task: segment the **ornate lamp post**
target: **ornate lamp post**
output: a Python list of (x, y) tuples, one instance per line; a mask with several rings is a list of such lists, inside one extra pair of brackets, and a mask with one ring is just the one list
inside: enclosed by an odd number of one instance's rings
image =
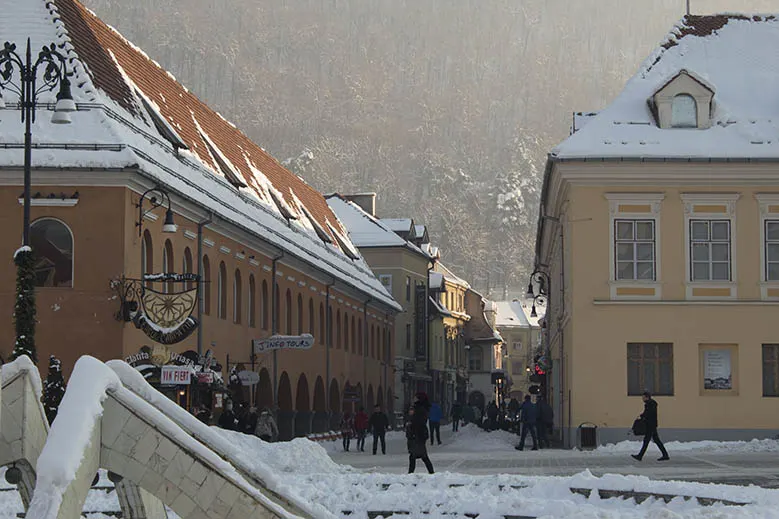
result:
[[(17, 296), (14, 314), (16, 329), (16, 341), (12, 358), (27, 354), (35, 363), (36, 357), (34, 336), (35, 330), (35, 314), (33, 257), (29, 242), (30, 220), (31, 145), (32, 136), (31, 125), (35, 120), (38, 94), (50, 92), (59, 86), (52, 122), (56, 124), (67, 124), (71, 122), (69, 113), (76, 111), (77, 107), (72, 97), (66, 59), (57, 51), (54, 43), (43, 47), (35, 61), (32, 60), (31, 45), (28, 37), (24, 59), (17, 53), (15, 44), (6, 41), (0, 51), (0, 108), (5, 108), (6, 102), (2, 94), (5, 90), (19, 96), (19, 105), (21, 109), (21, 121), (25, 123), (24, 146), (24, 200), (23, 247), (17, 251), (14, 258), (17, 268)], [(38, 80), (39, 70), (43, 70), (40, 86)], [(18, 73), (18, 82), (14, 81), (14, 72)]]
[[(548, 273), (536, 269), (531, 275), (526, 295), (527, 299), (531, 299), (533, 300), (530, 317), (537, 317), (536, 305), (545, 306), (548, 304), (548, 296), (550, 293), (550, 279)], [(536, 292), (536, 286), (538, 286), (538, 292)]]
[[(141, 196), (139, 201), (136, 206), (139, 211), (139, 216), (136, 224), (140, 238), (142, 236), (143, 226), (143, 218), (148, 214), (154, 210), (165, 205), (167, 206), (165, 217), (162, 230), (163, 233), (177, 233), (177, 226), (174, 221), (174, 215), (171, 208), (171, 201), (169, 195), (158, 186), (146, 190)], [(143, 203), (145, 199), (149, 199), (150, 207), (144, 211)]]

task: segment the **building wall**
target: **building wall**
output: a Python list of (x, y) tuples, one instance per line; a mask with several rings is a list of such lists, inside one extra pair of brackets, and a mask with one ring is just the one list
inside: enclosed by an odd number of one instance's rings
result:
[[(660, 406), (660, 425), (664, 439), (745, 438), (775, 435), (779, 430), (779, 398), (763, 396), (762, 344), (779, 344), (779, 337), (771, 321), (777, 309), (773, 283), (763, 281), (761, 215), (771, 218), (775, 207), (759, 200), (770, 188), (732, 185), (718, 189), (696, 184), (637, 188), (590, 186), (571, 186), (566, 213), (563, 217), (566, 249), (573, 257), (566, 274), (572, 281), (565, 294), (572, 301), (563, 308), (564, 320), (566, 365), (572, 402), (569, 434), (581, 423), (590, 422), (598, 425), (600, 442), (621, 440), (642, 407), (640, 396), (628, 396), (627, 343), (672, 343), (673, 361), (673, 395), (656, 397)], [(610, 269), (612, 263), (611, 212), (615, 206), (606, 194), (631, 192), (660, 193), (663, 197), (656, 208), (657, 276), (656, 283), (614, 283)], [(733, 281), (722, 283), (688, 283), (689, 245), (686, 234), (689, 224), (685, 218), (732, 218)], [(733, 390), (705, 390), (703, 386), (703, 351), (712, 346), (731, 350)], [(728, 213), (719, 214), (730, 202), (718, 202), (732, 193), (738, 194)], [(712, 198), (716, 203), (696, 202), (697, 198)], [(559, 329), (553, 318), (553, 344)], [(630, 211), (645, 211), (634, 204)]]

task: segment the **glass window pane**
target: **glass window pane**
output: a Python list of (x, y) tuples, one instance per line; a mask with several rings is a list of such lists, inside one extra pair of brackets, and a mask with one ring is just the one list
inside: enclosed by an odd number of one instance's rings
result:
[(634, 279), (634, 264), (631, 262), (618, 262), (617, 267), (617, 279), (621, 280), (630, 279)]
[(772, 365), (767, 367), (770, 368), (766, 370), (767, 366), (763, 366), (763, 396), (779, 396), (777, 393), (776, 375)]
[(712, 263), (712, 279), (715, 280), (728, 281), (730, 277), (729, 263)]
[(693, 240), (709, 241), (709, 222), (705, 221), (691, 221), (691, 235)]
[(655, 344), (645, 344), (642, 346), (643, 358), (647, 360), (653, 360), (657, 358), (657, 349)]
[(763, 345), (762, 349), (763, 355), (763, 362), (772, 361), (776, 361), (777, 349), (775, 345)]
[(639, 240), (654, 240), (654, 222), (650, 221), (640, 221), (636, 223), (636, 238)]
[(767, 280), (772, 281), (779, 280), (779, 263), (769, 263), (768, 265)]
[(717, 221), (715, 222), (711, 222), (711, 234), (712, 240), (721, 240), (725, 241), (729, 240), (729, 222), (725, 221)]
[(779, 244), (767, 244), (766, 249), (767, 257), (768, 261), (779, 261)]
[(712, 261), (729, 261), (729, 243), (711, 243), (711, 253)]
[(766, 221), (766, 240), (775, 240), (779, 241), (779, 221)]
[(669, 362), (663, 362), (659, 364), (659, 387), (655, 390), (660, 394), (664, 394), (668, 395), (673, 394), (673, 365)]
[(657, 388), (655, 387), (656, 365), (654, 362), (645, 362), (642, 367), (643, 375), (643, 380), (644, 390), (647, 390), (653, 393), (657, 392)]
[(638, 262), (636, 266), (637, 274), (637, 279), (644, 280), (654, 280), (654, 262)]
[(693, 128), (697, 127), (697, 108), (695, 99), (691, 96), (687, 94), (680, 94), (673, 97), (671, 108), (671, 126), (675, 128)]
[(672, 344), (668, 343), (662, 343), (657, 345), (658, 353), (658, 358), (662, 359), (662, 360), (670, 362), (672, 355)]
[(633, 221), (616, 221), (617, 229), (617, 239), (622, 240), (631, 240), (634, 238), (633, 227)]
[(692, 278), (694, 281), (705, 280), (709, 280), (709, 267), (708, 263), (693, 263), (692, 274)]
[(654, 243), (636, 243), (636, 259), (641, 260), (654, 260)]
[(635, 343), (628, 343), (628, 357), (631, 358), (640, 358), (641, 354), (641, 349), (639, 344)]
[(62, 222), (51, 219), (42, 219), (33, 222), (30, 228), (30, 244), (33, 249), (35, 286), (40, 287), (58, 287), (71, 288), (73, 271), (73, 240), (69, 230)]
[(705, 243), (695, 243), (692, 247), (692, 257), (693, 261), (709, 261), (709, 244)]
[(628, 359), (628, 395), (639, 395), (643, 393), (643, 389), (640, 382), (640, 363), (636, 361)]
[(626, 244), (622, 243), (617, 245), (617, 259), (620, 261), (632, 261), (634, 258), (634, 247), (632, 243)]

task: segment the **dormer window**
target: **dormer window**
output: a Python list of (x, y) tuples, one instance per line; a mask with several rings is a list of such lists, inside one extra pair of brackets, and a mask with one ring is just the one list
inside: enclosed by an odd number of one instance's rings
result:
[(663, 129), (674, 128), (684, 128), (705, 129), (711, 127), (711, 120), (714, 91), (713, 87), (702, 78), (687, 70), (681, 70), (657, 90), (649, 100), (649, 104), (657, 120), (658, 126)]
[(697, 115), (697, 104), (694, 98), (688, 94), (678, 94), (673, 97), (671, 108), (671, 126), (674, 128), (698, 128)]

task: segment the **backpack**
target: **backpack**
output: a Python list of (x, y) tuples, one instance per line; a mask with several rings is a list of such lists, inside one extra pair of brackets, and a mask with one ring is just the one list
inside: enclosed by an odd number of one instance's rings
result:
[(647, 429), (645, 420), (642, 418), (637, 418), (634, 422), (632, 426), (632, 433), (636, 436), (645, 436)]

